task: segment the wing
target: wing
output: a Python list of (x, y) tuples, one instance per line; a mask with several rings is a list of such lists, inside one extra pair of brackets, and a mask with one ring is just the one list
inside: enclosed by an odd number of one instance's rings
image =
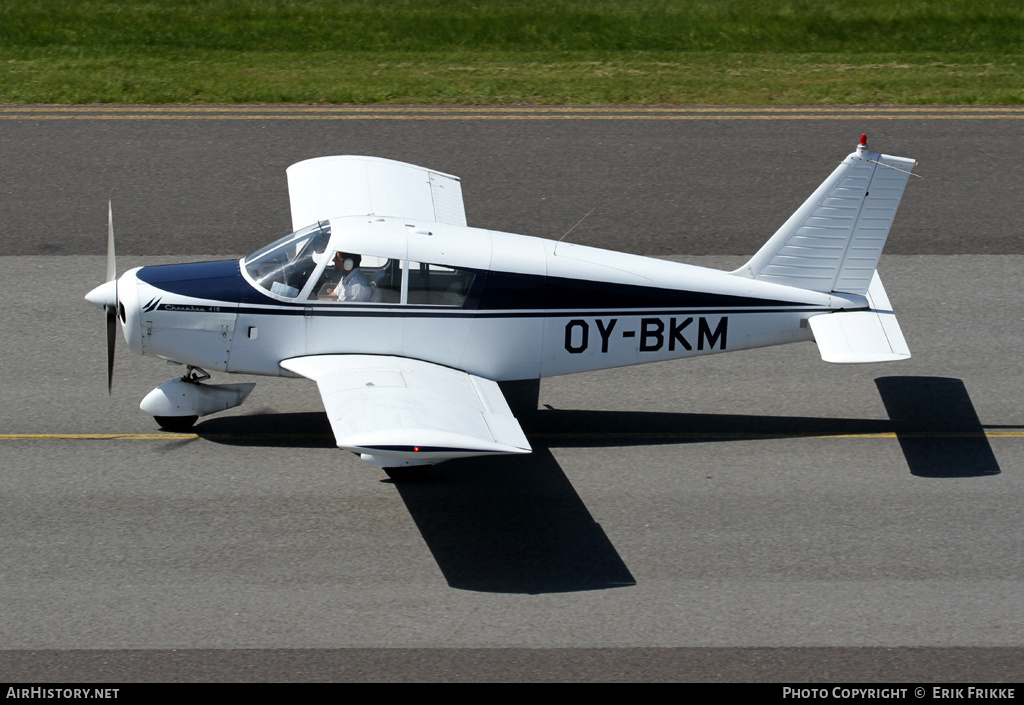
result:
[(364, 460), (382, 468), (436, 463), (449, 459), (482, 455), (528, 453), (532, 450), (523, 432), (496, 383), (461, 371), (421, 361), (398, 357), (370, 355), (323, 355), (292, 358), (279, 363), (285, 369), (316, 381), (339, 447), (360, 454)]
[(466, 220), (460, 181), (457, 177), (410, 164), (380, 158), (356, 156), (327, 156), (299, 162), (288, 167), (287, 174), (293, 229), (297, 230), (318, 221), (340, 216), (359, 215), (389, 216), (466, 226)]

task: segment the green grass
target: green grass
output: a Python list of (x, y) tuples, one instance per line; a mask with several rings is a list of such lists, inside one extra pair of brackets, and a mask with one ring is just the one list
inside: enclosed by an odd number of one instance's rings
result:
[(1024, 4), (1018, 0), (952, 1), (668, 0), (506, 0), (347, 0), (169, 0), (127, 3), (110, 0), (0, 0), (0, 103), (232, 103), (236, 102), (538, 104), (630, 103), (635, 104), (1019, 104), (1024, 103)]

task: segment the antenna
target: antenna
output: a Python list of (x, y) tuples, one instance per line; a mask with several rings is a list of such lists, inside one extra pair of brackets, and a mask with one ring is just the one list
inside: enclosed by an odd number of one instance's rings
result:
[[(918, 174), (913, 173), (882, 162), (874, 159), (869, 159), (869, 161), (881, 166), (905, 173), (918, 178), (923, 178)], [(862, 134), (857, 149), (857, 153), (862, 153), (868, 149), (867, 144), (867, 138), (866, 134)], [(917, 162), (915, 162), (916, 167)]]
[(552, 254), (557, 256), (557, 245), (563, 240), (581, 223), (592, 213), (597, 209), (594, 207), (581, 218), (562, 236), (556, 242), (556, 244)]

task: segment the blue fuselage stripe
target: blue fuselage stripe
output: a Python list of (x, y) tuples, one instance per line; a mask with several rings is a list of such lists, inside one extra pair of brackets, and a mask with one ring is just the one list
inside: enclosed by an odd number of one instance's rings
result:
[[(396, 305), (359, 305), (310, 301), (283, 302), (262, 293), (244, 279), (237, 260), (142, 267), (137, 275), (140, 280), (169, 293), (210, 302), (209, 306), (223, 306), (240, 314), (280, 316), (368, 317), (447, 318), (558, 317), (686, 314), (695, 313), (739, 314), (826, 311), (827, 307), (797, 302), (721, 294), (491, 271), (479, 272), (463, 307)], [(167, 310), (168, 303), (158, 303), (157, 310)]]
[(388, 308), (360, 309), (340, 311), (323, 307), (307, 309), (266, 309), (243, 307), (237, 309), (238, 314), (281, 316), (351, 317), (372, 318), (376, 317), (397, 318), (461, 318), (474, 319), (497, 318), (556, 318), (688, 315), (712, 315), (821, 312), (829, 310), (825, 307), (803, 307), (734, 309), (724, 308), (664, 309), (566, 310), (517, 310), (495, 311), (466, 311), (455, 309), (410, 310), (406, 308)]

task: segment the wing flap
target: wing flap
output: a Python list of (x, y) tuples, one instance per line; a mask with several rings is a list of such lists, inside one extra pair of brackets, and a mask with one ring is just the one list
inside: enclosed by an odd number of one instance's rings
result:
[(350, 156), (326, 156), (302, 161), (288, 167), (287, 174), (293, 229), (297, 230), (320, 220), (353, 215), (370, 215), (389, 216), (465, 226), (466, 220), (460, 181), (457, 177), (407, 163), (372, 157)]
[(316, 381), (339, 447), (358, 453), (379, 465), (394, 461), (438, 462), (453, 458), (495, 454), (530, 453), (531, 447), (496, 383), (464, 372), (421, 361), (391, 356), (359, 355), (324, 355), (294, 358), (281, 362), (283, 368)]

